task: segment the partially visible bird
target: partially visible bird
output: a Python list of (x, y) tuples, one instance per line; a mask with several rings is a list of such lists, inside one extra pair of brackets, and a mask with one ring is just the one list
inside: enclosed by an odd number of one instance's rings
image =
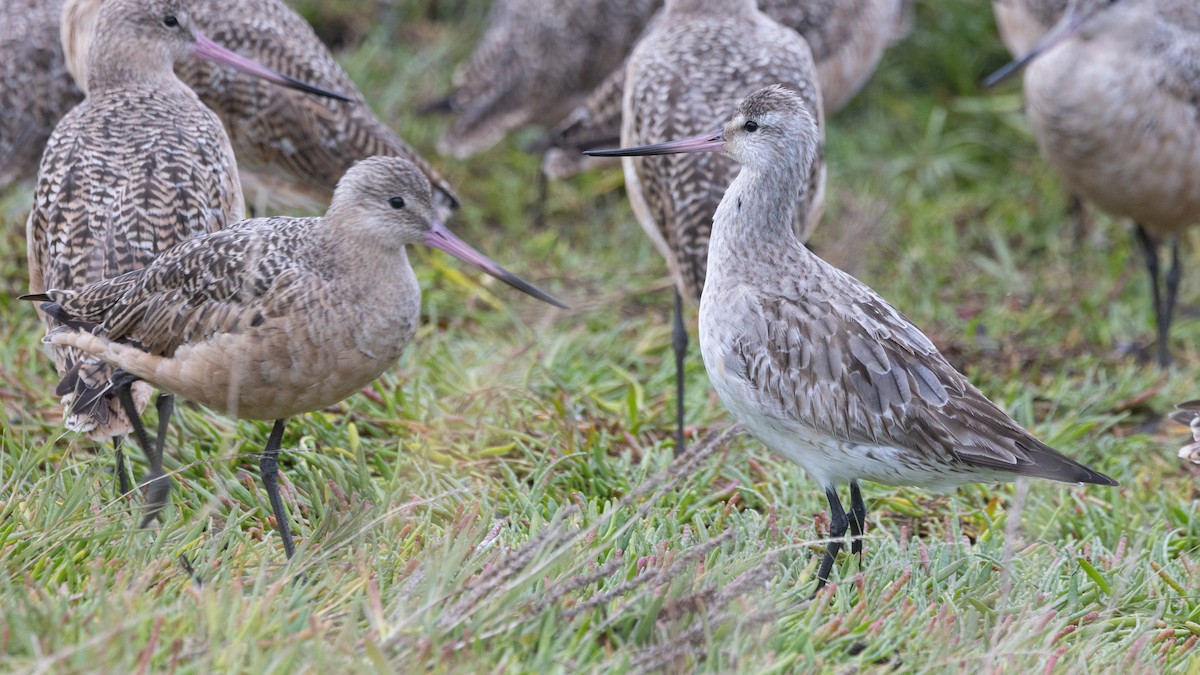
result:
[(1189, 426), (1192, 432), (1194, 442), (1181, 448), (1178, 453), (1179, 458), (1200, 465), (1200, 400), (1194, 400), (1176, 405), (1177, 409), (1170, 417), (1178, 423)]
[[(244, 205), (233, 152), (221, 122), (172, 71), (172, 64), (194, 56), (235, 67), (259, 78), (311, 92), (322, 91), (279, 74), (221, 48), (195, 29), (194, 19), (183, 0), (105, 0), (97, 19), (97, 36), (88, 57), (88, 97), (61, 119), (47, 142), (38, 175), (34, 204), (26, 224), (31, 292), (37, 293), (49, 288), (73, 288), (142, 267), (182, 240), (223, 228), (244, 216)], [(108, 366), (71, 348), (53, 349), (60, 380), (56, 393), (62, 397), (67, 427), (96, 440), (114, 439), (120, 450), (120, 440), (131, 428), (140, 434), (138, 415), (151, 394), (146, 384), (123, 389), (111, 387)], [(156, 452), (142, 443), (151, 460), (151, 479), (161, 477), (161, 442)], [(122, 456), (118, 454), (118, 474), (125, 490)], [(161, 479), (153, 487), (165, 491), (169, 484)], [(58, 323), (45, 317), (48, 330)]]
[[(445, 215), (459, 206), (455, 191), (435, 169), (373, 114), (360, 92), (315, 33), (309, 24), (281, 0), (196, 0), (190, 6), (198, 28), (217, 43), (294, 78), (348, 96), (350, 100), (320, 99), (297, 92), (282, 92), (243, 75), (193, 59), (178, 64), (177, 73), (224, 122), (242, 170), (241, 176), (251, 197), (285, 205), (311, 207), (326, 204), (337, 181), (356, 160), (375, 155), (403, 156), (421, 167), (433, 184), (440, 211)], [(61, 49), (57, 13), (54, 17), (52, 43), (46, 40), (44, 20), (30, 43), (45, 44), (41, 49), (55, 51), (54, 77), (45, 77), (48, 86), (74, 88), (65, 77), (60, 50), (65, 49), (68, 68), (82, 87), (86, 89), (86, 58), (101, 0), (50, 0), (39, 11), (46, 14), (56, 7), (61, 15)], [(4, 104), (4, 109), (46, 104), (26, 90), (13, 95), (13, 104)], [(46, 106), (46, 115), (55, 121), (69, 109), (69, 105)], [(34, 163), (45, 140), (31, 144)]]
[(1027, 54), (1038, 42), (1061, 19), (1069, 0), (992, 0), (993, 10), (998, 30), (1002, 41), (1014, 58), (1019, 58)]
[[(757, 9), (754, 0), (667, 0), (661, 17), (633, 51), (627, 64), (623, 102), (621, 143), (626, 146), (653, 143), (711, 129), (714, 121), (728, 114), (745, 95), (767, 84), (784, 83), (800, 94), (820, 121), (822, 108), (810, 50), (804, 39)], [(684, 449), (683, 366), (687, 345), (682, 306), (684, 297), (696, 302), (704, 286), (712, 214), (739, 168), (730, 158), (714, 155), (623, 158), (626, 189), (632, 208), (644, 231), (666, 259), (676, 286), (673, 341), (676, 364), (677, 426), (676, 450)], [(818, 160), (809, 165), (805, 188), (794, 192), (793, 228), (798, 239), (804, 242), (820, 217), (824, 194), (823, 136), (816, 140)]]
[(438, 143), (438, 151), (462, 159), (487, 149), (513, 130), (532, 124), (549, 126), (560, 120), (623, 61), (663, 0), (493, 0), (486, 30), (471, 57), (455, 72), (451, 93), (422, 107), (427, 112), (449, 112), (454, 118)]
[[(825, 116), (830, 116), (842, 109), (866, 83), (875, 71), (886, 47), (901, 35), (907, 20), (908, 4), (903, 0), (758, 0), (759, 9), (782, 25), (796, 30), (808, 43), (811, 48)], [(544, 152), (543, 171), (548, 178), (558, 180), (604, 164), (600, 159), (583, 156), (581, 151), (617, 144), (620, 140), (621, 118), (621, 93), (624, 87), (625, 67), (624, 63), (563, 119), (536, 145), (536, 149)]]
[[(1027, 55), (988, 78), (992, 84), (1026, 66), (1024, 81), (1027, 114), (1041, 153), (1073, 190), (1112, 214), (1133, 219), (1150, 278), (1157, 329), (1157, 363), (1165, 368), (1170, 362), (1169, 333), (1182, 272), (1179, 252), (1180, 236), (1200, 218), (1200, 127), (1200, 6), (1191, 0), (1070, 0), (1063, 18)], [(1171, 266), (1161, 277), (1158, 247), (1165, 242), (1171, 250)]]
[(560, 307), (566, 306), (496, 264), (454, 236), (439, 220), (428, 180), (420, 169), (404, 158), (380, 157), (360, 161), (340, 180), (326, 215), (319, 218), (258, 218), (181, 243), (141, 269), (87, 285), (28, 296), (65, 325), (45, 338), (53, 345), (81, 350), (163, 390), (239, 418), (276, 421), (261, 460), (262, 476), (289, 559), (295, 552), (277, 484), (277, 456), (287, 418), (332, 405), (352, 395), (393, 365), (413, 336), (420, 317), (420, 289), (405, 252), (408, 245), (421, 243), (444, 250), (531, 296)]
[(57, 121), (84, 97), (66, 70), (58, 35), (60, 0), (6, 0), (0, 3), (0, 191), (21, 181), (31, 181), (35, 178), (41, 153)]
[[(825, 490), (831, 513), (831, 538), (818, 571), (818, 588), (827, 582), (847, 529), (853, 538), (851, 552), (860, 552), (866, 512), (858, 481), (945, 489), (968, 481), (996, 481), (1031, 476), (1072, 483), (1116, 485), (1116, 481), (1058, 453), (1026, 431), (955, 370), (917, 327), (866, 285), (815, 256), (795, 234), (794, 223), (806, 200), (796, 198), (811, 191), (813, 168), (820, 157), (821, 131), (817, 114), (806, 97), (780, 86), (770, 86), (746, 96), (718, 133), (614, 151), (626, 156), (720, 152), (742, 165), (716, 210), (708, 253), (708, 271), (700, 304), (700, 344), (707, 372), (724, 405), (749, 432), (777, 452), (801, 465)], [(843, 508), (836, 487), (850, 483), (850, 517)]]

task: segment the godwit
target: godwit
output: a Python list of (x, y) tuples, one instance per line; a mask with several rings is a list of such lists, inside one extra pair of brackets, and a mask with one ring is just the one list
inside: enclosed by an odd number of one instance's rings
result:
[[(225, 123), (249, 194), (264, 194), (284, 203), (310, 205), (327, 203), (335, 183), (355, 161), (374, 155), (403, 156), (421, 167), (433, 184), (439, 208), (444, 215), (459, 205), (453, 189), (423, 158), (372, 113), (364, 98), (308, 23), (281, 0), (197, 0), (191, 7), (198, 28), (217, 43), (264, 64), (281, 73), (348, 96), (349, 100), (317, 98), (261, 85), (258, 81), (194, 59), (179, 63), (177, 73)], [(87, 46), (92, 38), (92, 28), (101, 0), (67, 0), (62, 9), (62, 38), (68, 66), (80, 82), (85, 81)]]
[(1195, 464), (1200, 464), (1200, 400), (1194, 400), (1176, 405), (1178, 410), (1171, 415), (1172, 419), (1181, 424), (1187, 425), (1191, 428), (1194, 442), (1181, 448), (1178, 453), (1179, 458), (1187, 460)]
[(1002, 41), (1011, 54), (1018, 58), (1027, 54), (1048, 31), (1059, 21), (1065, 11), (1068, 0), (993, 0), (993, 10), (998, 30)]
[[(1136, 224), (1136, 235), (1145, 252), (1157, 325), (1157, 362), (1164, 367), (1170, 363), (1169, 333), (1180, 277), (1179, 236), (1200, 217), (1200, 124), (1196, 103), (1200, 95), (1200, 6), (1190, 0), (1071, 0), (1062, 19), (1026, 56), (988, 78), (992, 84), (1027, 64), (1024, 85), (1027, 115), (1043, 156), (1075, 191), (1112, 214), (1131, 218)], [(1170, 248), (1172, 261), (1165, 278), (1165, 296), (1160, 282), (1158, 246), (1165, 239)]]
[(462, 159), (493, 146), (510, 131), (529, 124), (551, 125), (559, 121), (625, 58), (651, 17), (661, 4), (661, 0), (495, 0), (492, 5), (486, 30), (473, 54), (455, 73), (452, 91), (444, 98), (423, 106), (427, 112), (451, 112), (455, 118), (437, 145), (440, 152)]
[[(807, 41), (811, 49), (825, 116), (832, 115), (844, 107), (872, 76), (886, 46), (897, 39), (903, 30), (907, 9), (903, 0), (758, 0), (759, 9), (779, 23), (796, 31)], [(602, 163), (581, 155), (582, 151), (619, 142), (625, 64), (622, 64), (544, 138), (540, 145), (547, 149), (542, 170), (549, 179), (562, 179)]]
[[(866, 285), (815, 256), (796, 236), (793, 225), (803, 201), (795, 198), (813, 190), (811, 177), (820, 152), (821, 129), (807, 98), (776, 85), (747, 96), (719, 133), (615, 151), (628, 156), (720, 151), (743, 166), (716, 209), (709, 247), (708, 272), (700, 305), (700, 345), (708, 375), (726, 407), (751, 433), (775, 451), (796, 462), (824, 487), (831, 511), (831, 539), (818, 572), (819, 588), (826, 583), (848, 528), (852, 535), (851, 552), (860, 552), (866, 511), (859, 487), (859, 480), (944, 488), (970, 481), (1010, 480), (1022, 474), (1066, 482), (1116, 485), (1115, 481), (1056, 452), (1023, 429), (955, 370), (920, 330)], [(849, 481), (852, 517), (848, 519), (835, 488)]]
[(429, 183), (422, 171), (404, 158), (378, 157), (358, 162), (339, 183), (324, 218), (259, 218), (183, 242), (142, 269), (72, 290), (52, 290), (25, 298), (44, 301), (43, 309), (65, 325), (45, 338), (53, 345), (80, 349), (156, 387), (240, 418), (276, 420), (261, 460), (262, 477), (289, 559), (295, 550), (277, 485), (277, 456), (286, 418), (338, 403), (367, 384), (396, 362), (419, 321), (420, 289), (406, 254), (406, 245), (421, 243), (438, 248), (539, 299), (563, 308), (562, 304), (499, 266), (452, 235), (437, 216)]
[[(48, 288), (72, 288), (145, 266), (159, 254), (184, 239), (222, 228), (245, 215), (233, 152), (220, 121), (172, 72), (172, 64), (191, 55), (229, 65), (266, 80), (310, 91), (321, 91), (265, 68), (220, 47), (195, 30), (191, 15), (180, 0), (106, 0), (97, 19), (97, 34), (88, 65), (89, 96), (61, 120), (48, 141), (38, 176), (34, 205), (27, 223), (30, 288), (35, 293)], [(108, 367), (73, 350), (60, 347), (54, 350), (67, 426), (94, 439), (115, 439), (121, 490), (126, 489), (119, 439), (132, 427), (145, 440), (136, 416), (149, 399), (149, 387), (110, 389)], [(155, 452), (143, 444), (151, 464), (150, 479), (161, 478), (161, 447)], [(155, 480), (151, 493), (166, 498), (167, 480)], [(43, 316), (49, 329), (58, 324)]]
[(59, 2), (39, 0), (6, 0), (0, 4), (0, 191), (17, 181), (31, 180), (35, 177), (42, 149), (61, 116), (82, 99), (82, 94), (72, 81), (66, 70), (58, 38)]
[[(754, 0), (667, 0), (661, 17), (633, 51), (627, 64), (620, 140), (625, 146), (658, 142), (711, 129), (714, 121), (725, 117), (747, 93), (767, 84), (783, 82), (799, 93), (820, 121), (821, 104), (808, 45), (796, 32), (781, 25), (757, 9)], [(698, 300), (703, 287), (712, 215), (727, 185), (737, 173), (737, 164), (726, 156), (704, 155), (684, 157), (623, 158), (625, 181), (630, 204), (643, 229), (667, 261), (676, 285), (673, 342), (677, 373), (677, 453), (683, 450), (683, 363), (688, 341), (682, 314), (683, 297)], [(804, 242), (820, 215), (824, 190), (823, 141), (819, 134), (815, 146), (819, 158), (808, 166), (807, 185), (794, 193), (798, 207), (792, 210), (794, 234)]]

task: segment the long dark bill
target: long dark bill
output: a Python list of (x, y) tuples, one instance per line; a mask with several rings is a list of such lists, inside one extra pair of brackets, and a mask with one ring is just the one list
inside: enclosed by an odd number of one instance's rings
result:
[(719, 152), (724, 149), (725, 143), (723, 132), (715, 132), (678, 140), (647, 145), (605, 150), (593, 150), (583, 151), (585, 155), (598, 157), (619, 156), (641, 156), (686, 153), (713, 152)]
[(433, 227), (425, 236), (425, 244), (444, 251), (467, 263), (472, 265), (512, 287), (542, 301), (560, 308), (569, 309), (568, 305), (541, 290), (507, 270), (457, 237), (440, 222), (435, 220)]
[(196, 57), (231, 67), (246, 74), (286, 87), (319, 96), (347, 102), (354, 102), (350, 97), (325, 90), (280, 73), (232, 51), (214, 42), (206, 36), (197, 32), (193, 52)]
[(1083, 17), (1077, 10), (1073, 10), (1067, 14), (1048, 32), (1038, 42), (1026, 55), (1015, 60), (1004, 66), (987, 77), (983, 83), (985, 87), (992, 87), (1014, 75), (1039, 56), (1072, 36), (1079, 31), (1083, 24)]

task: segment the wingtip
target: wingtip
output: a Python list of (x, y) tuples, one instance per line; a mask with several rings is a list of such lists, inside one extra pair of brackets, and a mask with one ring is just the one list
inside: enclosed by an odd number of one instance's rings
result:
[(419, 115), (446, 114), (454, 111), (454, 95), (450, 94), (443, 97), (428, 101), (417, 106), (416, 112)]

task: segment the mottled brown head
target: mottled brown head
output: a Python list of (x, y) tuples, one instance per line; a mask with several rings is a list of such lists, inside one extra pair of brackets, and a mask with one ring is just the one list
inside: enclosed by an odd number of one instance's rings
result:
[(390, 250), (398, 249), (408, 244), (421, 243), (438, 220), (433, 204), (431, 185), (426, 177), (415, 164), (402, 158), (377, 156), (362, 160), (353, 165), (337, 184), (327, 215), (339, 221), (353, 220), (355, 231), (362, 232), (374, 245)]
[(792, 166), (806, 175), (811, 166), (821, 139), (821, 133), (816, 120), (800, 96), (795, 92), (780, 85), (771, 85), (748, 95), (738, 106), (733, 117), (723, 126), (724, 152), (744, 166), (759, 170), (765, 170), (781, 166)]
[(95, 21), (95, 34), (87, 51), (88, 74), (87, 78), (89, 90), (131, 80), (149, 80), (158, 77), (173, 77), (173, 64), (191, 54), (197, 37), (195, 27), (185, 3), (180, 0), (103, 0)]
[(565, 308), (565, 304), (508, 271), (461, 240), (447, 229), (438, 217), (434, 207), (431, 186), (423, 172), (408, 159), (377, 156), (357, 162), (339, 181), (326, 216), (330, 226), (339, 229), (339, 236), (355, 242), (364, 257), (375, 251), (393, 255), (408, 244), (421, 243), (444, 251), (478, 268), (511, 286), (545, 302)]

